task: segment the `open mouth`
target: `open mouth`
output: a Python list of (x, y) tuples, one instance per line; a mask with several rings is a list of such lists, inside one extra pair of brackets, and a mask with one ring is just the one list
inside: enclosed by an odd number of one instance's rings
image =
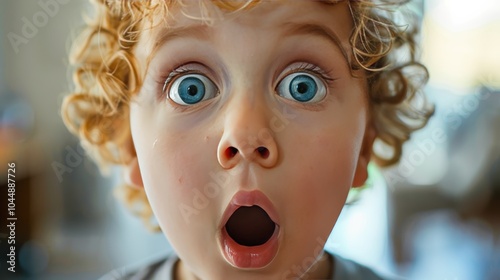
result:
[(277, 226), (275, 222), (271, 219), (265, 210), (258, 206), (253, 205), (249, 207), (243, 206), (239, 208), (234, 212), (226, 223), (225, 228), (229, 236), (238, 244), (244, 246), (257, 246), (265, 244), (273, 235)]
[(218, 236), (221, 251), (226, 261), (234, 267), (248, 269), (257, 269), (265, 267), (271, 263), (278, 253), (280, 241), (281, 231), (279, 216), (271, 201), (259, 190), (251, 191), (240, 191), (235, 194), (228, 205), (221, 219), (220, 230)]

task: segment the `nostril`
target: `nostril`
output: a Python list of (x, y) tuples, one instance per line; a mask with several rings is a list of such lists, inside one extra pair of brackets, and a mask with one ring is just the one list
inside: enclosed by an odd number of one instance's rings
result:
[(257, 148), (257, 152), (261, 155), (262, 158), (267, 159), (269, 156), (269, 150), (266, 148), (261, 146)]
[(225, 154), (226, 152), (226, 157), (228, 158), (232, 158), (238, 153), (238, 149), (234, 147), (230, 146), (232, 147), (227, 148)]

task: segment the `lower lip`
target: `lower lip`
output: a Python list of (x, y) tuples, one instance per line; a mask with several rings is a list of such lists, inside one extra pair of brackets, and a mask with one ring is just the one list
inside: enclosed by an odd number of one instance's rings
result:
[(255, 246), (244, 246), (237, 243), (229, 236), (224, 226), (221, 231), (221, 245), (226, 260), (235, 267), (250, 269), (262, 268), (270, 264), (277, 254), (279, 246), (278, 235), (279, 237), (279, 226), (276, 226), (273, 234), (267, 242), (261, 245)]

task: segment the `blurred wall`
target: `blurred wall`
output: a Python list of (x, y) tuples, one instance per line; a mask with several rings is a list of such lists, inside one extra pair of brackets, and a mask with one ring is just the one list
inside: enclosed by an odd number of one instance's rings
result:
[[(113, 197), (111, 188), (120, 182), (119, 173), (112, 169), (111, 178), (105, 179), (95, 165), (79, 146), (77, 138), (69, 133), (62, 122), (60, 111), (63, 96), (71, 89), (71, 78), (68, 74), (68, 57), (69, 47), (76, 31), (83, 25), (83, 15), (93, 12), (88, 1), (48, 0), (30, 0), (26, 1), (2, 0), (0, 4), (0, 145), (0, 178), (4, 178), (6, 162), (15, 161), (18, 174), (16, 190), (18, 226), (16, 230), (16, 244), (17, 270), (15, 274), (7, 272), (5, 264), (4, 229), (0, 230), (0, 279), (94, 279), (114, 268), (150, 258), (155, 252), (168, 250), (168, 244), (163, 236), (150, 234), (138, 219), (133, 217)], [(0, 207), (4, 207), (6, 192), (2, 191)], [(1, 213), (0, 218), (3, 225), (5, 218)]]
[[(71, 37), (70, 31), (81, 24), (81, 15), (87, 5), (85, 1), (63, 1), (59, 2), (45, 1), (21, 1), (7, 0), (0, 3), (0, 18), (3, 31), (1, 39), (3, 54), (3, 89), (14, 91), (27, 101), (35, 113), (35, 125), (34, 136), (45, 148), (50, 149), (68, 137), (67, 131), (61, 123), (59, 111), (62, 93), (68, 91), (69, 80), (66, 75), (67, 61), (65, 54)], [(50, 8), (39, 3), (58, 3)], [(49, 14), (43, 8), (54, 11)]]

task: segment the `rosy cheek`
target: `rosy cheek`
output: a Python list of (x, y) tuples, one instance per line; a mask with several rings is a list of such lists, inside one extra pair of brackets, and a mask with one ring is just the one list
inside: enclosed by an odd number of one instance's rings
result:
[[(358, 132), (353, 132), (352, 135), (347, 135), (348, 132), (339, 133), (334, 127), (329, 130), (324, 127), (318, 127), (317, 129), (308, 131), (301, 136), (296, 133), (294, 137), (284, 136), (289, 139), (283, 148), (287, 150), (288, 161), (284, 164), (289, 168), (288, 174), (294, 174), (295, 188), (287, 190), (289, 200), (302, 207), (289, 207), (292, 212), (302, 209), (308, 209), (307, 213), (300, 211), (295, 215), (304, 216), (305, 220), (307, 215), (321, 215), (328, 213), (334, 214), (342, 208), (346, 196), (350, 188), (355, 168), (357, 146), (361, 145), (355, 136)], [(320, 218), (324, 221), (332, 219)], [(295, 129), (304, 130), (304, 127)]]
[(148, 187), (155, 189), (161, 189), (166, 192), (179, 195), (185, 192), (189, 192), (189, 186), (193, 186), (195, 176), (191, 176), (197, 171), (196, 157), (192, 148), (192, 144), (186, 141), (176, 140), (164, 135), (160, 135), (159, 141), (151, 153), (151, 163), (148, 163), (151, 169), (144, 172), (149, 176), (147, 181), (151, 182)]
[[(216, 143), (204, 140), (202, 132), (175, 129), (172, 125), (166, 129), (161, 129), (165, 132), (157, 133), (158, 141), (152, 150), (146, 163), (147, 168), (143, 171), (143, 176), (148, 177), (144, 181), (149, 200), (154, 207), (157, 215), (167, 217), (162, 223), (166, 224), (177, 223), (176, 226), (193, 226), (201, 219), (205, 219), (210, 212), (209, 207), (205, 205), (206, 201), (196, 200), (196, 193), (205, 194), (204, 188), (211, 181), (210, 172), (215, 170), (217, 161), (215, 153)], [(183, 216), (180, 207), (188, 207), (200, 212), (188, 217)]]

